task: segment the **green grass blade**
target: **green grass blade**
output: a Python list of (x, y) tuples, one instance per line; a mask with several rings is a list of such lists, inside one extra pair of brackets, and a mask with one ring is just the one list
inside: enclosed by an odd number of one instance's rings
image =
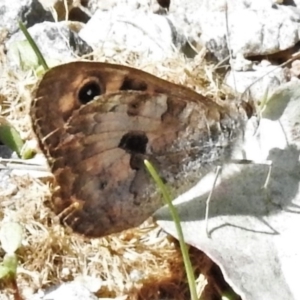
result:
[(3, 144), (7, 146), (12, 150), (16, 152), (19, 157), (21, 156), (21, 151), (24, 144), (24, 143), (18, 132), (4, 117), (0, 117), (0, 140)]
[(146, 159), (144, 162), (147, 169), (154, 180), (157, 186), (161, 192), (165, 201), (168, 206), (176, 228), (179, 239), (180, 246), (182, 254), (188, 281), (191, 297), (192, 300), (198, 300), (195, 283), (195, 279), (193, 270), (186, 245), (184, 239), (179, 217), (177, 211), (172, 202), (172, 200), (169, 192), (159, 176), (157, 172), (151, 163)]
[(49, 68), (43, 56), (38, 47), (31, 36), (26, 27), (20, 20), (19, 22), (19, 26), (21, 30), (25, 36), (27, 40), (31, 46), (36, 55), (37, 56), (39, 65), (41, 65), (44, 69), (46, 72)]

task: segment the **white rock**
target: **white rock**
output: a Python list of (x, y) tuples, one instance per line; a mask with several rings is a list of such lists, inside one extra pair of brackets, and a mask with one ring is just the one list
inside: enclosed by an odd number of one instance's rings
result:
[(73, 300), (97, 300), (98, 298), (85, 287), (82, 285), (76, 282), (70, 282), (68, 283), (64, 283), (58, 286), (52, 287), (48, 290), (44, 292), (44, 294), (40, 293), (35, 295), (30, 299), (32, 300), (60, 300), (64, 299)]
[(109, 56), (125, 51), (146, 55), (150, 58), (156, 60), (162, 59), (174, 52), (177, 35), (170, 21), (164, 16), (134, 11), (126, 11), (126, 15), (122, 10), (112, 10), (110, 11), (97, 11), (86, 25), (79, 33), (81, 38), (94, 48), (101, 48)]
[(270, 94), (272, 91), (283, 83), (288, 81), (288, 78), (286, 78), (285, 71), (281, 68), (277, 66), (267, 65), (269, 66), (256, 66), (255, 70), (245, 71), (243, 72), (229, 71), (225, 79), (225, 83), (239, 93), (243, 93), (249, 89), (249, 93), (251, 98), (257, 100), (262, 100), (266, 93)]

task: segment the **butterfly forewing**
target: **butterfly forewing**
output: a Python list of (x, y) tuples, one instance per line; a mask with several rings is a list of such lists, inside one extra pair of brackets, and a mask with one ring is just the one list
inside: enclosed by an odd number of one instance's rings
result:
[[(244, 120), (237, 115), (233, 116), (222, 107), (186, 88), (172, 84), (141, 71), (125, 67), (99, 63), (72, 63), (52, 69), (46, 74), (37, 91), (37, 96), (31, 107), (31, 115), (33, 122), (33, 128), (38, 138), (42, 150), (46, 156), (59, 188), (53, 194), (54, 210), (61, 215), (63, 222), (67, 224), (75, 231), (89, 236), (98, 237), (117, 232), (139, 225), (164, 203), (144, 166), (144, 159), (148, 159), (154, 164), (162, 178), (173, 188), (175, 193), (187, 189), (199, 179), (201, 167), (225, 156), (230, 141), (235, 139), (239, 133), (236, 126)], [(87, 101), (92, 94), (94, 100)], [(65, 74), (60, 78), (59, 73)]]

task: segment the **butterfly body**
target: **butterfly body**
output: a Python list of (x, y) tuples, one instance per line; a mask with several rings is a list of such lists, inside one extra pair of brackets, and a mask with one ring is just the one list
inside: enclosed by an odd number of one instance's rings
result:
[(31, 108), (31, 115), (34, 130), (59, 188), (54, 193), (52, 198), (55, 212), (63, 216), (63, 222), (70, 226), (76, 232), (94, 237), (99, 237), (139, 225), (160, 207), (164, 205), (159, 194), (144, 166), (144, 158), (153, 163), (162, 177), (175, 193), (183, 192), (197, 182), (204, 167), (229, 158), (236, 141), (240, 139), (248, 116), (245, 110), (235, 105), (222, 106), (189, 89), (158, 78), (145, 72), (124, 66), (100, 63), (77, 62), (56, 67), (46, 73), (39, 86)]

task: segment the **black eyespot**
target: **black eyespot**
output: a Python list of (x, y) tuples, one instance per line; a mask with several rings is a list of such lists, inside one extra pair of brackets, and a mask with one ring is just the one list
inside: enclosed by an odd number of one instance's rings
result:
[(140, 99), (136, 98), (138, 99), (134, 99), (131, 103), (128, 104), (127, 114), (130, 116), (137, 116), (139, 114), (140, 106), (142, 105), (142, 101), (140, 101)]
[(129, 78), (131, 77), (125, 77), (125, 78), (121, 87), (120, 86), (120, 90), (127, 90), (142, 91), (146, 91), (148, 87), (148, 85), (143, 81), (139, 79)]
[(99, 188), (100, 190), (104, 190), (108, 184), (107, 181), (100, 181), (99, 184)]
[(135, 131), (131, 131), (123, 136), (119, 144), (119, 148), (121, 148), (125, 150), (130, 153), (138, 153), (145, 154), (148, 141), (148, 139), (145, 133), (143, 132)]
[(129, 104), (130, 108), (135, 109), (137, 109), (139, 107), (138, 104), (139, 103), (131, 103)]
[(81, 104), (86, 104), (91, 101), (97, 96), (101, 95), (102, 93), (101, 87), (100, 87), (99, 83), (95, 82), (89, 82), (84, 85), (83, 85), (79, 91), (78, 96), (78, 100), (79, 100)]

